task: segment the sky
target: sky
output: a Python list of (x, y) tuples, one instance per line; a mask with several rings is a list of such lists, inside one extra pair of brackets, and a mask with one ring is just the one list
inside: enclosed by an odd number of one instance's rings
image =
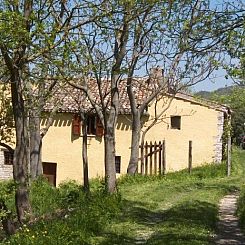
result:
[[(233, 85), (233, 80), (230, 78), (226, 79), (225, 77), (227, 74), (225, 70), (221, 69), (220, 69), (216, 71), (216, 72), (203, 82), (199, 83), (191, 88), (193, 92), (204, 91), (213, 91), (219, 88), (220, 88)], [(222, 9), (224, 2), (224, 0), (210, 0), (211, 6), (220, 6), (221, 10)]]
[(215, 71), (211, 76), (204, 81), (197, 84), (191, 88), (193, 92), (204, 91), (213, 91), (219, 88), (230, 86), (234, 83), (233, 82), (231, 78), (226, 79), (225, 77), (227, 73), (226, 72), (226, 71), (222, 69), (218, 69), (220, 70)]

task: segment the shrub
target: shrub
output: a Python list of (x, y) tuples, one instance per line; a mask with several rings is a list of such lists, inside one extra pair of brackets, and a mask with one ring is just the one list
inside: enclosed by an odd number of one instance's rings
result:
[(60, 206), (64, 208), (71, 208), (75, 206), (81, 201), (83, 200), (84, 196), (83, 186), (74, 181), (70, 180), (72, 181), (67, 181), (60, 184), (58, 190), (59, 194), (59, 198)]
[(41, 177), (38, 178), (38, 179), (32, 182), (30, 192), (30, 197), (34, 215), (38, 215), (37, 216), (53, 212), (54, 211), (58, 208), (59, 208), (59, 195), (57, 189), (49, 184), (45, 178)]
[(238, 214), (240, 224), (243, 229), (245, 229), (245, 187), (243, 187), (240, 194), (238, 201), (237, 210), (237, 216)]
[(0, 209), (0, 221), (3, 217), (7, 217), (5, 216), (10, 213), (14, 214), (15, 213), (14, 198), (15, 188), (15, 184), (13, 180), (9, 180), (7, 181), (1, 181), (0, 184), (0, 203), (5, 204), (7, 209), (8, 210)]
[(35, 244), (43, 245), (68, 244), (90, 244), (90, 238), (103, 232), (107, 224), (121, 213), (121, 194), (108, 194), (101, 188), (86, 195), (84, 194), (82, 186), (73, 181), (65, 182), (60, 185), (57, 189), (50, 186), (47, 182), (42, 179), (39, 179), (32, 184), (31, 191), (32, 202), (36, 214), (40, 214), (57, 209), (63, 209), (66, 211), (59, 214), (51, 216), (46, 216), (30, 227), (24, 227), (17, 233), (9, 238), (4, 240), (1, 244), (20, 244), (24, 245)]

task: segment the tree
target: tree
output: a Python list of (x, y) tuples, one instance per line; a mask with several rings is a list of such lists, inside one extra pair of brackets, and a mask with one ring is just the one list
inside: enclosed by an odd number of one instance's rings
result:
[(227, 51), (231, 58), (230, 63), (225, 65), (226, 70), (227, 70), (229, 75), (233, 78), (234, 83), (240, 86), (245, 86), (245, 56), (244, 52), (245, 40), (244, 38), (245, 34), (245, 24), (242, 25), (244, 26), (240, 28), (232, 31), (228, 35), (226, 42), (226, 47)]
[(5, 0), (0, 2), (0, 60), (4, 62), (3, 75), (10, 84), (13, 113), (15, 125), (16, 139), (16, 146), (14, 154), (14, 179), (17, 185), (16, 194), (16, 206), (19, 223), (21, 224), (25, 223), (31, 215), (31, 209), (28, 192), (29, 174), (29, 165), (34, 178), (38, 173), (40, 168), (41, 144), (40, 129), (39, 122), (41, 113), (46, 100), (52, 95), (52, 91), (55, 85), (62, 82), (57, 66), (61, 67), (66, 63), (67, 51), (66, 41), (71, 30), (88, 22), (97, 17), (94, 16), (83, 15), (82, 11), (90, 4), (86, 2), (80, 4), (75, 1), (49, 1), (33, 0), (13, 1)]
[(235, 143), (238, 145), (240, 144), (241, 138), (245, 133), (245, 98), (245, 90), (243, 87), (239, 86), (235, 86), (229, 93), (224, 95), (220, 95), (215, 93), (212, 95), (212, 99), (224, 104), (228, 105), (231, 109), (232, 110), (231, 123), (232, 130), (231, 131), (231, 135), (233, 139), (233, 143)]
[(224, 28), (225, 33), (225, 37), (221, 43), (225, 54), (225, 58), (222, 63), (223, 67), (227, 70), (228, 74), (233, 79), (234, 83), (240, 86), (245, 86), (245, 57), (244, 52), (245, 40), (244, 35), (245, 37), (245, 6), (244, 1), (239, 0), (232, 2), (226, 2), (226, 7), (222, 12), (222, 18), (223, 26), (228, 24), (229, 28)]
[[(178, 3), (155, 1), (129, 1), (113, 2), (94, 7), (96, 13), (108, 11), (110, 14), (99, 19), (76, 32), (69, 45), (74, 54), (70, 60), (70, 65), (66, 68), (70, 71), (71, 79), (71, 85), (84, 91), (94, 109), (103, 123), (105, 130), (104, 140), (105, 144), (105, 172), (109, 191), (113, 192), (115, 188), (115, 125), (118, 113), (119, 90), (123, 91), (126, 87), (129, 96), (132, 114), (132, 132), (131, 155), (128, 172), (135, 173), (138, 160), (138, 148), (140, 137), (140, 119), (149, 103), (160, 93), (171, 87), (173, 95), (180, 89), (205, 79), (215, 67), (215, 57), (217, 53), (217, 45), (224, 37), (223, 33), (219, 31), (219, 36), (210, 33), (211, 28), (215, 25), (216, 16), (209, 8), (208, 4), (198, 0), (194, 1), (189, 0)], [(160, 77), (151, 76), (147, 79), (141, 81), (141, 85), (135, 85), (137, 74), (143, 75), (149, 75), (149, 68), (159, 66), (164, 67)], [(147, 95), (140, 105), (135, 97), (137, 89), (147, 89)], [(127, 86), (122, 82), (127, 77)], [(72, 78), (77, 75), (76, 81)]]
[[(128, 80), (127, 89), (130, 101), (132, 114), (132, 130), (131, 155), (127, 173), (133, 174), (136, 172), (138, 163), (138, 153), (141, 130), (141, 118), (148, 105), (152, 100), (156, 100), (164, 94), (168, 97), (172, 97), (178, 92), (206, 79), (217, 66), (219, 57), (220, 48), (218, 45), (225, 37), (223, 29), (216, 22), (219, 15), (216, 9), (211, 9), (209, 1), (182, 1), (177, 4), (173, 4), (169, 2), (164, 3), (160, 2), (151, 6), (142, 16), (138, 18), (135, 30), (132, 35), (133, 45), (131, 52), (133, 53), (128, 66)], [(160, 66), (164, 69), (158, 69), (156, 74), (150, 74), (149, 79), (149, 91), (140, 105), (137, 102), (133, 78), (138, 66), (142, 71), (142, 66), (147, 72), (147, 68), (154, 64)], [(143, 134), (143, 139), (150, 128), (159, 120), (171, 101), (166, 99), (166, 105), (164, 110), (155, 114), (156, 116), (152, 123)], [(230, 28), (226, 24), (225, 28)]]
[[(76, 75), (80, 78), (75, 81), (70, 81), (69, 84), (83, 91), (97, 114), (104, 128), (104, 143), (105, 175), (106, 187), (109, 192), (116, 192), (115, 150), (115, 129), (119, 107), (119, 88), (125, 67), (124, 63), (127, 50), (129, 32), (133, 16), (130, 3), (129, 1), (115, 1), (98, 5), (94, 5), (93, 10), (101, 15), (106, 12), (110, 13), (90, 24), (85, 28), (80, 28), (78, 33), (74, 33), (75, 38), (70, 42), (74, 45), (70, 45), (74, 54), (69, 65), (68, 69), (73, 71), (73, 75)], [(71, 61), (75, 59), (75, 63)]]

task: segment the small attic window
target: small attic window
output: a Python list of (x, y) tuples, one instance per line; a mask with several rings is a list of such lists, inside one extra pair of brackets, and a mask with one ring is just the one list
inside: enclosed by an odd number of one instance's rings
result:
[(176, 129), (180, 130), (181, 128), (181, 116), (171, 116), (171, 129)]

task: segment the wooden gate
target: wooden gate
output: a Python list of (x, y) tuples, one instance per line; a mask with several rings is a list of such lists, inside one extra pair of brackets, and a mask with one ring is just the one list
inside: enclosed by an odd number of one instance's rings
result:
[(164, 141), (159, 141), (159, 143), (150, 141), (150, 143), (146, 142), (140, 146), (140, 151), (139, 166), (138, 171), (139, 173), (144, 175), (161, 174), (165, 174), (166, 170), (166, 164), (165, 145), (165, 141), (163, 140)]

